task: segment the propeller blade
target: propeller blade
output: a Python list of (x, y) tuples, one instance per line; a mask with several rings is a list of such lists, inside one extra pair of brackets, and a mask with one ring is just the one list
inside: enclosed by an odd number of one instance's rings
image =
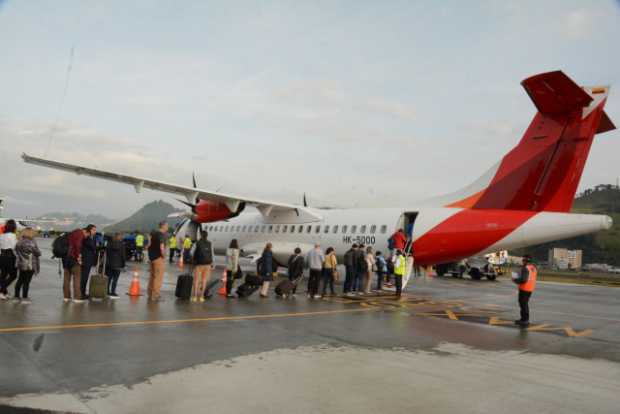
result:
[(304, 207), (308, 207), (306, 196), (305, 192), (303, 195), (303, 205)]
[(192, 174), (192, 180), (193, 188), (197, 188), (197, 183), (195, 171)]
[(177, 201), (191, 208), (192, 212), (195, 212), (196, 204), (193, 204), (181, 199), (174, 199)]

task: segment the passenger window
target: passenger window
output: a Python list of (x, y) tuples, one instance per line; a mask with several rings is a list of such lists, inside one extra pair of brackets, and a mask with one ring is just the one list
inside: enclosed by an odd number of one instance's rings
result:
[(259, 230), (259, 226), (256, 226), (254, 230), (254, 231), (256, 234)]
[(303, 231), (303, 225), (300, 225), (298, 228), (298, 233), (302, 233)]
[(336, 234), (338, 233), (338, 227), (339, 227), (338, 225), (334, 225), (333, 229), (333, 233)]
[(313, 226), (309, 225), (307, 227), (307, 232), (308, 234), (311, 233), (312, 227)]
[(343, 234), (347, 233), (348, 227), (347, 225), (343, 225), (342, 228), (342, 232)]
[(352, 226), (351, 227), (351, 233), (354, 234), (357, 232), (357, 227), (358, 226), (354, 225)]
[(280, 229), (280, 225), (276, 225), (275, 228), (275, 233), (279, 233)]
[(262, 225), (264, 226), (261, 226), (260, 232), (263, 233), (267, 232), (266, 231), (266, 226)]
[(366, 225), (362, 225), (360, 229), (360, 233), (363, 234), (367, 233), (366, 232), (367, 227)]
[(273, 225), (269, 225), (268, 228), (268, 233), (272, 233), (273, 231)]
[(246, 227), (245, 224), (242, 228), (242, 232), (246, 232), (247, 225)]
[(376, 230), (376, 225), (372, 225), (370, 228), (370, 232), (371, 234), (375, 234)]
[(324, 229), (324, 233), (329, 233), (329, 230), (330, 226), (328, 225), (326, 225)]
[(381, 234), (385, 234), (387, 231), (387, 225), (382, 225), (380, 229)]
[(236, 229), (236, 232), (239, 233), (241, 229), (241, 226), (238, 225)]
[(319, 225), (318, 224), (315, 228), (315, 233), (319, 234), (320, 232), (320, 230), (321, 226)]
[(286, 225), (285, 224), (282, 228), (282, 233), (286, 233), (288, 229), (288, 226)]

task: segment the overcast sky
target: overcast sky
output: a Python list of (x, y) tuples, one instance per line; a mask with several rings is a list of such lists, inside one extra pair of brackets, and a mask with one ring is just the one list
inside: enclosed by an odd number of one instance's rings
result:
[[(620, 3), (616, 1), (447, 2), (379, 1), (236, 2), (182, 1), (0, 1), (0, 194), (8, 196), (9, 215), (36, 215), (55, 210), (101, 213), (113, 218), (122, 218), (152, 199), (173, 200), (169, 195), (146, 191), (138, 196), (131, 187), (70, 175), (22, 163), (21, 152), (189, 185), (194, 169), (201, 187), (299, 203), (305, 190), (312, 204), (390, 206), (410, 204), (413, 200), (456, 190), (477, 178), (516, 144), (536, 111), (519, 83), (522, 79), (538, 72), (562, 69), (579, 84), (612, 84), (607, 113), (620, 126)], [(620, 174), (620, 133), (615, 131), (596, 138), (580, 189), (601, 183), (613, 183)], [(65, 79), (72, 61), (64, 102)]]

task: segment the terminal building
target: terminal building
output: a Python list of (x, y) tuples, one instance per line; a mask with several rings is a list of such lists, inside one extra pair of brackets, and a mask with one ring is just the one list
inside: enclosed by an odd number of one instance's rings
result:
[(564, 248), (553, 248), (549, 250), (548, 261), (550, 267), (561, 270), (573, 270), (582, 268), (582, 260), (583, 254), (582, 250), (571, 250)]

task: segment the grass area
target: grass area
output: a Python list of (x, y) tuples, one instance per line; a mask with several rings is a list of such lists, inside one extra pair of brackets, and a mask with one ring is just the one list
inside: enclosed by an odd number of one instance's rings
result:
[[(588, 285), (594, 285), (614, 287), (620, 287), (620, 275), (600, 272), (592, 272), (560, 271), (544, 269), (539, 270), (538, 280), (561, 283), (570, 283)], [(515, 267), (508, 270), (507, 275), (510, 275), (513, 271), (518, 272), (519, 268)]]

